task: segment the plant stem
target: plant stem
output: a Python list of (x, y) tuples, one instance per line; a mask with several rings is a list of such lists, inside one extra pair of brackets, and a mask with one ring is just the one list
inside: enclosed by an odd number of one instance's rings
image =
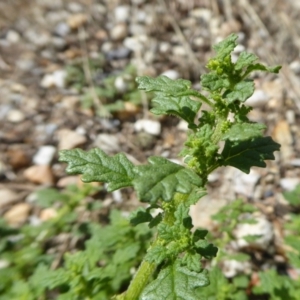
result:
[(129, 287), (126, 293), (125, 294), (124, 300), (138, 300), (139, 297), (148, 282), (149, 278), (152, 274), (156, 268), (156, 264), (154, 263), (150, 263), (144, 260), (140, 266), (135, 276), (131, 282)]

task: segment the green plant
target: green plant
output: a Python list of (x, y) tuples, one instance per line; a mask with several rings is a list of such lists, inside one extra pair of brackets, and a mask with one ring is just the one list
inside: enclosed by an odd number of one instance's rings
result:
[[(133, 65), (129, 65), (122, 71), (108, 75), (104, 72), (105, 66), (105, 59), (101, 56), (98, 58), (88, 60), (88, 66), (87, 66), (92, 74), (91, 82), (88, 82), (84, 71), (84, 67), (81, 61), (76, 62), (66, 67), (67, 74), (66, 81), (67, 85), (72, 87), (82, 94), (81, 99), (81, 104), (83, 108), (87, 109), (91, 108), (95, 109), (96, 113), (101, 116), (104, 112), (104, 110), (109, 113), (114, 113), (125, 110), (126, 106), (126, 103), (130, 103), (135, 106), (140, 106), (142, 103), (142, 99), (146, 97), (141, 91), (137, 89), (137, 84), (135, 80), (137, 73), (136, 69)], [(100, 106), (94, 101), (102, 102)], [(93, 85), (92, 89), (88, 88), (91, 84)], [(103, 78), (100, 81), (97, 77)]]
[(81, 188), (74, 186), (70, 186), (62, 192), (52, 189), (47, 189), (41, 190), (35, 193), (35, 205), (41, 209), (50, 207), (55, 205), (57, 208), (57, 212), (56, 216), (40, 224), (27, 224), (19, 228), (10, 227), (2, 218), (0, 221), (0, 233), (1, 237), (0, 244), (1, 263), (6, 265), (0, 268), (0, 300), (11, 299), (35, 299), (35, 297), (28, 297), (22, 294), (23, 288), (28, 289), (27, 281), (40, 263), (49, 267), (57, 257), (53, 254), (46, 252), (47, 246), (56, 235), (63, 233), (69, 233), (73, 236), (77, 236), (79, 240), (88, 233), (83, 223), (77, 222), (78, 214), (75, 209), (82, 204), (84, 199), (98, 191), (100, 187), (94, 187), (90, 184), (86, 184)]
[[(83, 174), (82, 180), (86, 182), (98, 181), (107, 183), (107, 190), (112, 191), (124, 187), (133, 186), (140, 200), (148, 204), (147, 208), (142, 207), (132, 214), (130, 221), (134, 225), (147, 222), (151, 228), (156, 227), (157, 233), (145, 257), (128, 288), (124, 293), (114, 297), (119, 300), (199, 299), (203, 287), (209, 285), (208, 275), (202, 264), (202, 260), (216, 257), (218, 249), (206, 239), (207, 231), (202, 229), (192, 230), (193, 226), (189, 211), (190, 206), (198, 201), (204, 195), (208, 175), (217, 168), (223, 166), (233, 166), (248, 174), (252, 166), (266, 167), (264, 160), (274, 159), (273, 152), (279, 150), (280, 146), (269, 137), (263, 137), (264, 125), (252, 122), (246, 117), (251, 109), (243, 103), (254, 93), (254, 83), (248, 76), (254, 71), (263, 71), (277, 73), (281, 67), (267, 67), (257, 62), (257, 57), (253, 54), (242, 52), (234, 64), (231, 59), (231, 53), (236, 46), (237, 35), (233, 34), (214, 47), (217, 56), (208, 62), (209, 73), (201, 76), (203, 94), (191, 88), (191, 82), (182, 79), (172, 80), (164, 76), (153, 78), (145, 76), (137, 78), (139, 89), (154, 93), (152, 112), (156, 114), (173, 114), (186, 121), (191, 131), (180, 155), (184, 157), (185, 166), (174, 163), (162, 157), (150, 157), (146, 165), (134, 166), (123, 153), (110, 157), (99, 149), (93, 149), (88, 152), (78, 149), (61, 151), (59, 160), (68, 163), (67, 172), (74, 174)], [(152, 211), (159, 208), (161, 212), (157, 216), (152, 216)], [(210, 110), (200, 110), (202, 103), (206, 103)], [(154, 274), (154, 280), (150, 280)]]

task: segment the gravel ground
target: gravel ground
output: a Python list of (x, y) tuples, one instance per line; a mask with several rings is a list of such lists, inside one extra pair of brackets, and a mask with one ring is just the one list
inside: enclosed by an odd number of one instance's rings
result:
[[(45, 186), (61, 189), (77, 178), (65, 176), (64, 165), (57, 162), (58, 150), (79, 147), (87, 149), (97, 146), (111, 154), (121, 151), (129, 155), (135, 163), (144, 163), (149, 155), (162, 155), (170, 159), (178, 159), (177, 154), (186, 136), (186, 127), (173, 117), (159, 118), (148, 112), (148, 103), (145, 95), (127, 95), (134, 90), (134, 76), (139, 75), (156, 76), (163, 73), (172, 78), (183, 78), (191, 80), (197, 88), (199, 76), (205, 71), (205, 64), (212, 54), (211, 46), (234, 31), (239, 34), (239, 44), (235, 53), (245, 50), (256, 53), (262, 61), (270, 65), (281, 64), (283, 68), (279, 76), (258, 74), (255, 79), (257, 90), (248, 102), (256, 108), (251, 112), (251, 119), (268, 124), (267, 133), (282, 145), (281, 152), (276, 154), (276, 161), (269, 162), (266, 169), (254, 168), (248, 177), (234, 169), (221, 169), (211, 175), (208, 196), (191, 210), (196, 225), (212, 228), (209, 216), (229, 201), (241, 197), (255, 204), (261, 212), (261, 218), (272, 228), (282, 228), (284, 211), (289, 209), (281, 193), (293, 189), (300, 181), (300, 87), (300, 35), (300, 6), (298, 1), (261, 1), (153, 0), (102, 1), (90, 0), (65, 1), (59, 0), (1, 0), (0, 5), (0, 215), (16, 227), (28, 222), (37, 211), (29, 200), (32, 193)], [(127, 191), (113, 195), (112, 202), (117, 203), (127, 210), (136, 205), (136, 198)], [(273, 243), (279, 247), (282, 236), (272, 235)], [(129, 65), (134, 66), (136, 70), (123, 70)], [(100, 86), (103, 93), (97, 93)]]

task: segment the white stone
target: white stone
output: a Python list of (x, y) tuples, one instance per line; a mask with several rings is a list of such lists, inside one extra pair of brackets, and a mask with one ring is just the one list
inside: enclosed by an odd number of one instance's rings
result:
[(75, 131), (73, 131), (69, 129), (62, 129), (57, 132), (57, 133), (59, 141), (59, 147), (58, 145), (59, 150), (66, 149), (72, 149), (79, 146), (83, 144), (87, 141), (87, 138), (84, 136), (80, 134), (79, 134)]
[(166, 53), (170, 52), (171, 48), (171, 47), (170, 43), (166, 42), (161, 42), (159, 45), (159, 51), (162, 53)]
[(50, 165), (53, 159), (56, 152), (56, 148), (54, 146), (50, 145), (47, 145), (40, 147), (36, 154), (33, 157), (33, 163), (37, 165)]
[(106, 152), (118, 152), (120, 149), (119, 140), (117, 136), (115, 135), (103, 133), (102, 134), (98, 134), (95, 140), (94, 145), (99, 148)]
[(280, 179), (280, 185), (283, 190), (287, 191), (291, 191), (295, 189), (298, 184), (300, 184), (300, 178), (296, 177), (297, 178), (284, 178)]
[(242, 273), (244, 274), (246, 270), (246, 274), (247, 273), (251, 270), (251, 266), (250, 262), (245, 261), (241, 262), (236, 260), (225, 260), (223, 263), (223, 267), (222, 269), (223, 273), (227, 278), (231, 278), (236, 276), (238, 274)]
[(257, 183), (261, 176), (260, 174), (252, 169), (251, 170), (249, 174), (246, 174), (237, 169), (236, 168), (233, 178), (232, 177), (234, 191), (237, 193), (242, 194), (250, 198), (253, 197), (254, 190)]
[(153, 120), (146, 119), (142, 119), (137, 121), (136, 121), (134, 125), (134, 128), (137, 132), (144, 131), (152, 135), (159, 135), (161, 132), (161, 126), (160, 122)]
[(173, 80), (175, 80), (179, 78), (180, 77), (179, 73), (175, 70), (169, 69), (171, 70), (168, 70), (164, 71), (161, 75), (167, 76), (169, 78)]
[(296, 60), (297, 61), (293, 61), (289, 66), (294, 73), (298, 75), (299, 73), (300, 75), (300, 61)]
[(118, 76), (115, 80), (114, 84), (116, 89), (119, 91), (117, 92), (124, 93), (126, 90), (127, 92), (128, 87), (126, 82), (122, 76)]
[(20, 37), (19, 33), (13, 30), (9, 30), (7, 33), (6, 37), (7, 38), (5, 39), (11, 43), (15, 43), (19, 42), (20, 38)]
[(21, 111), (17, 109), (14, 109), (10, 110), (7, 114), (7, 120), (13, 123), (17, 123), (22, 122), (25, 118), (25, 116), (22, 111)]
[(191, 16), (195, 18), (199, 18), (205, 20), (203, 21), (209, 22), (211, 18), (211, 15), (212, 13), (210, 9), (202, 8), (196, 8), (191, 11)]
[(234, 53), (242, 53), (240, 52), (245, 51), (245, 47), (243, 45), (239, 44), (234, 48)]
[(120, 40), (125, 38), (128, 34), (128, 29), (126, 24), (124, 23), (120, 23), (113, 27), (110, 33), (112, 39), (115, 40)]
[(73, 12), (74, 13), (78, 13), (82, 11), (83, 9), (82, 5), (76, 2), (70, 2), (69, 4), (68, 2), (68, 7), (69, 11)]
[(258, 90), (255, 90), (252, 96), (246, 100), (245, 104), (254, 107), (259, 107), (263, 106), (268, 103), (269, 97), (263, 90), (256, 89)]
[(19, 195), (15, 192), (9, 189), (1, 189), (0, 192), (0, 208), (2, 208), (8, 205), (10, 205), (14, 203), (20, 199)]
[[(266, 250), (273, 238), (274, 233), (273, 230), (273, 225), (264, 216), (254, 217), (257, 223), (253, 224), (239, 224), (235, 232), (235, 235), (237, 239), (237, 246), (240, 248), (250, 247), (255, 248)], [(252, 241), (247, 241), (243, 238), (250, 235), (261, 236)]]
[(53, 87), (64, 88), (65, 86), (65, 79), (67, 74), (65, 70), (57, 70), (50, 74), (46, 74), (43, 78), (40, 84), (42, 88), (49, 88)]
[(116, 7), (114, 12), (115, 18), (117, 22), (125, 22), (129, 20), (130, 18), (130, 7), (127, 5), (121, 5)]
[(116, 190), (112, 192), (112, 197), (114, 201), (114, 202), (118, 203), (122, 203), (123, 201), (123, 199), (122, 194), (120, 190)]
[(182, 131), (186, 131), (190, 128), (188, 128), (188, 123), (186, 121), (182, 120), (181, 119), (177, 126), (177, 129)]
[(68, 24), (64, 22), (62, 22), (58, 23), (55, 27), (54, 32), (58, 35), (62, 37), (64, 37), (69, 34), (70, 30), (70, 28)]
[(186, 56), (187, 53), (186, 52), (185, 48), (182, 46), (177, 45), (179, 46), (174, 46), (172, 50), (174, 55), (179, 56)]

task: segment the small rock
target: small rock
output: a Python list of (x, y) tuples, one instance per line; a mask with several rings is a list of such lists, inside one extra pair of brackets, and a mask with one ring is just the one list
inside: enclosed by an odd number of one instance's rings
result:
[(292, 159), (290, 162), (291, 165), (296, 167), (300, 167), (300, 158), (294, 158), (296, 159)]
[(78, 185), (79, 180), (80, 182), (79, 176), (68, 176), (64, 177), (58, 180), (57, 184), (55, 185), (60, 188), (64, 188), (70, 185)]
[(77, 29), (82, 26), (87, 22), (88, 18), (89, 17), (85, 14), (79, 13), (80, 14), (75, 14), (69, 17), (67, 21), (67, 23), (71, 29)]
[(110, 35), (113, 41), (114, 39), (115, 41), (124, 39), (128, 34), (128, 28), (126, 24), (127, 23), (120, 23), (116, 25), (111, 29)]
[(53, 185), (54, 181), (54, 177), (51, 169), (50, 166), (46, 165), (35, 165), (28, 168), (24, 171), (24, 175), (26, 179), (33, 183), (49, 185)]
[[(239, 224), (235, 232), (235, 235), (237, 239), (237, 246), (240, 248), (250, 247), (259, 249), (266, 250), (273, 238), (274, 233), (273, 230), (273, 225), (263, 216), (259, 216), (254, 219), (258, 222), (255, 224)], [(255, 240), (247, 241), (243, 238), (250, 235), (255, 236), (259, 236)]]
[(46, 74), (43, 78), (40, 84), (41, 86), (42, 87), (47, 89), (48, 88), (54, 87), (63, 88), (65, 87), (65, 79), (67, 75), (66, 71), (64, 70), (57, 70), (50, 74)]
[(289, 66), (294, 73), (298, 75), (300, 74), (300, 61), (298, 60), (294, 61), (289, 65)]
[(130, 6), (126, 5), (121, 5), (116, 7), (114, 13), (116, 21), (117, 22), (127, 22), (130, 18)]
[(7, 222), (9, 225), (14, 226), (19, 226), (26, 222), (27, 219), (31, 208), (30, 204), (26, 203), (22, 203), (15, 205), (9, 210), (5, 213), (3, 217)]
[(170, 52), (172, 48), (170, 44), (171, 43), (165, 42), (161, 42), (159, 45), (159, 51), (162, 53), (168, 53)]
[(68, 129), (62, 129), (57, 132), (57, 133), (59, 141), (59, 145), (58, 146), (59, 150), (66, 149), (72, 149), (85, 143), (86, 143), (87, 139), (86, 137), (76, 132)]
[(94, 145), (99, 148), (103, 150), (105, 152), (110, 152), (108, 153), (114, 152), (118, 152), (120, 149), (119, 140), (117, 136), (115, 135), (103, 133), (104, 134), (98, 134), (95, 140)]
[(48, 45), (50, 41), (50, 37), (51, 38), (48, 32), (40, 31), (36, 31), (32, 29), (30, 29), (25, 32), (25, 36), (29, 42), (39, 47), (44, 47)]
[(188, 123), (186, 121), (182, 120), (181, 119), (177, 126), (177, 129), (182, 131), (186, 131), (190, 128), (188, 128)]
[(45, 145), (45, 146), (40, 147), (38, 151), (34, 156), (33, 159), (33, 163), (37, 165), (50, 165), (53, 159), (56, 152), (56, 148), (53, 146), (49, 145)]
[(112, 197), (114, 201), (114, 202), (118, 203), (122, 203), (123, 201), (123, 199), (122, 194), (120, 190), (116, 190), (112, 192)]
[(129, 49), (124, 47), (120, 47), (122, 48), (108, 50), (106, 54), (107, 59), (110, 60), (119, 59), (123, 59), (128, 58), (129, 54), (130, 56), (131, 50)]
[(211, 18), (212, 13), (210, 9), (200, 8), (195, 8), (197, 9), (193, 9), (190, 13), (190, 14), (192, 17), (201, 19), (205, 21), (205, 22), (209, 22)]
[(78, 13), (82, 11), (83, 9), (82, 5), (76, 2), (71, 2), (69, 3), (68, 4), (68, 10), (74, 13)]
[(251, 170), (249, 174), (246, 174), (237, 169), (236, 169), (232, 181), (233, 179), (233, 187), (235, 192), (246, 196), (249, 198), (252, 198), (256, 184), (257, 184), (261, 176), (260, 174), (252, 169)]
[(125, 47), (133, 51), (134, 52), (139, 52), (143, 50), (144, 48), (143, 44), (147, 43), (148, 37), (144, 35), (138, 35), (140, 36), (127, 37), (124, 39), (123, 44)]
[(118, 76), (115, 80), (114, 84), (116, 89), (117, 89), (118, 92), (123, 93), (127, 91), (128, 90), (128, 86), (126, 81), (123, 76)]
[(60, 37), (53, 37), (52, 40), (52, 45), (56, 48), (54, 49), (61, 50), (65, 49), (67, 44), (66, 40)]
[(1, 189), (0, 192), (0, 209), (2, 209), (4, 207), (12, 204), (19, 200), (19, 195), (15, 192), (9, 189)]
[(293, 146), (292, 148), (293, 141), (293, 137), (290, 128), (289, 124), (284, 120), (282, 120), (277, 123), (274, 129), (273, 134), (274, 140), (280, 144), (281, 144), (280, 155), (280, 156), (284, 163), (288, 163), (293, 155)]
[(58, 215), (57, 211), (53, 208), (46, 208), (41, 211), (40, 216), (39, 215), (40, 220), (45, 221), (47, 221), (54, 218)]
[(280, 179), (280, 185), (283, 190), (287, 191), (291, 191), (295, 189), (298, 184), (299, 186), (300, 182), (300, 179), (298, 178), (284, 178)]
[(61, 22), (57, 24), (54, 29), (54, 33), (59, 36), (63, 37), (67, 36), (70, 32), (70, 28), (68, 24), (64, 22)]
[(179, 46), (174, 46), (172, 49), (174, 55), (179, 56), (186, 56), (187, 54), (185, 48), (182, 46), (181, 46), (177, 45)]
[(136, 121), (134, 125), (134, 128), (137, 132), (144, 131), (152, 135), (159, 135), (161, 132), (161, 123), (155, 120), (143, 119), (140, 120)]
[(154, 145), (155, 141), (155, 137), (152, 135), (146, 132), (142, 131), (143, 132), (138, 132), (137, 136), (136, 137), (133, 142), (136, 146), (140, 148), (145, 150), (152, 149)]
[(13, 30), (9, 30), (6, 35), (6, 40), (13, 44), (19, 42), (20, 38), (20, 37), (19, 33)]
[(25, 120), (25, 116), (22, 111), (21, 111), (17, 109), (14, 109), (10, 110), (7, 114), (7, 120), (13, 123), (17, 123), (21, 122)]
[(245, 274), (250, 273), (251, 269), (251, 265), (250, 262), (244, 261), (230, 260), (226, 260), (223, 262), (223, 266), (222, 270), (224, 275), (228, 278), (232, 278), (239, 274)]
[(269, 96), (262, 90), (256, 89), (258, 90), (255, 90), (252, 96), (246, 100), (245, 104), (254, 107), (261, 107), (267, 104), (268, 100), (269, 100)]
[(288, 123), (291, 124), (295, 124), (295, 118), (296, 120), (295, 115), (295, 111), (293, 110), (287, 110), (286, 113), (286, 118)]
[(31, 160), (28, 154), (22, 146), (23, 145), (15, 145), (15, 147), (10, 147), (7, 152), (8, 160), (9, 163), (14, 170), (17, 170), (28, 166), (31, 162)]
[(179, 73), (175, 70), (169, 69), (171, 70), (164, 71), (161, 75), (167, 76), (169, 78), (173, 80), (175, 80), (179, 78), (180, 77)]

